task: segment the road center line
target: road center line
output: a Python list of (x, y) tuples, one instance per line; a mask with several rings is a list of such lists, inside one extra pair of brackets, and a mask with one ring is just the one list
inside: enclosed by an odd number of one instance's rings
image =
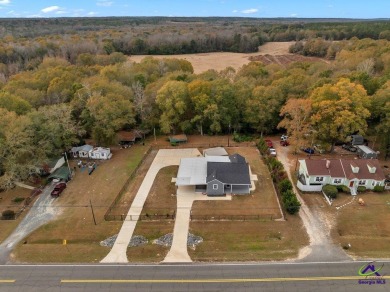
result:
[[(308, 277), (286, 278), (264, 278), (242, 279), (155, 279), (157, 280), (149, 279), (124, 279), (120, 280), (100, 279), (67, 279), (61, 280), (61, 283), (232, 283), (255, 282), (282, 282), (305, 281), (334, 281), (357, 280), (371, 280), (371, 279), (362, 277), (360, 276), (340, 276), (336, 277)], [(390, 279), (390, 276), (384, 276), (379, 279)], [(375, 282), (377, 280), (372, 278)]]
[(0, 284), (5, 283), (15, 283), (15, 280), (1, 280), (0, 278)]

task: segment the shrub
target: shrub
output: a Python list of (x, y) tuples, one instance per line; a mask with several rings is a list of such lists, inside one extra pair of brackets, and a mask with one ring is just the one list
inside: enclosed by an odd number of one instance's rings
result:
[(360, 192), (365, 192), (366, 191), (366, 187), (364, 186), (358, 186), (357, 191)]
[(324, 186), (323, 186), (322, 190), (329, 198), (334, 199), (337, 197), (338, 191), (336, 186), (330, 185), (326, 185)]
[(260, 138), (257, 144), (257, 147), (262, 155), (264, 155), (268, 153), (268, 147), (264, 139), (262, 138)]
[(176, 142), (171, 142), (171, 146), (177, 146), (179, 144)]
[(385, 187), (383, 186), (376, 185), (373, 190), (375, 192), (383, 192), (385, 189)]
[(12, 210), (6, 210), (2, 212), (2, 218), (5, 220), (14, 220), (15, 218), (15, 212)]
[(236, 142), (245, 142), (252, 141), (253, 139), (253, 137), (247, 135), (235, 133), (233, 135), (233, 140)]
[(300, 208), (301, 204), (300, 203), (293, 192), (290, 189), (282, 194), (282, 199), (284, 207), (289, 214), (294, 214), (298, 212)]
[(25, 200), (25, 198), (21, 197), (17, 197), (12, 200), (12, 201), (16, 203), (19, 203)]
[(282, 193), (286, 192), (288, 190), (292, 190), (292, 185), (290, 181), (291, 180), (285, 179), (284, 179), (279, 182), (278, 187), (279, 191)]
[(350, 193), (350, 190), (347, 186), (343, 185), (339, 185), (338, 184), (337, 189), (339, 192)]

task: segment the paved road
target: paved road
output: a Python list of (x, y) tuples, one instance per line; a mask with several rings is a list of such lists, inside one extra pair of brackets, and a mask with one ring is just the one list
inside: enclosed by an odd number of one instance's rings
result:
[[(386, 284), (359, 284), (359, 279), (364, 279), (356, 273), (365, 262), (345, 262), (343, 263), (298, 263), (220, 264), (160, 265), (106, 265), (64, 266), (0, 266), (0, 291), (131, 291), (317, 291), (390, 291), (390, 276), (385, 277)], [(390, 262), (386, 262), (380, 273), (389, 275), (390, 267)], [(376, 263), (376, 269), (383, 263)]]

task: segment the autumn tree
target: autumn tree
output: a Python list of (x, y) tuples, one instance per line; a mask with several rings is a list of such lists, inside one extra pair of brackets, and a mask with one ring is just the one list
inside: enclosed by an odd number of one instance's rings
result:
[(184, 121), (182, 118), (186, 112), (189, 104), (188, 91), (187, 84), (182, 81), (169, 81), (157, 92), (157, 96), (156, 100), (159, 107), (162, 112), (160, 119), (160, 124), (162, 132), (167, 134), (173, 132), (173, 133), (177, 130), (180, 123)]
[(308, 133), (310, 128), (311, 104), (311, 99), (289, 99), (285, 105), (281, 108), (280, 115), (284, 119), (278, 124), (278, 128), (283, 128), (287, 130), (287, 134), (289, 137), (289, 139), (295, 147), (295, 154), (299, 147), (303, 145), (303, 134)]
[(366, 119), (371, 115), (368, 109), (370, 102), (366, 92), (360, 84), (351, 83), (349, 79), (342, 78), (335, 84), (327, 84), (321, 87), (317, 88), (311, 93), (310, 98), (312, 102), (313, 114), (311, 118), (312, 125), (317, 132), (318, 138), (332, 145), (331, 152), (334, 148), (335, 142), (339, 140), (343, 140), (350, 134), (359, 132), (360, 134), (364, 134), (367, 128), (367, 124)]

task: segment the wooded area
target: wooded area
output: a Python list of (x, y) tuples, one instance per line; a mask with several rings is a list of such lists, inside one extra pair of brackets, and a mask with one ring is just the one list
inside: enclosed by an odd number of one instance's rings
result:
[[(0, 185), (10, 188), (15, 180), (24, 180), (37, 171), (37, 167), (50, 157), (59, 155), (83, 138), (93, 137), (98, 145), (108, 145), (115, 142), (116, 131), (134, 128), (155, 129), (163, 133), (198, 133), (217, 134), (229, 131), (264, 134), (286, 129), (298, 145), (305, 143), (303, 133), (316, 133), (316, 138), (331, 147), (336, 142), (355, 132), (377, 136), (378, 144), (388, 157), (390, 153), (390, 45), (389, 40), (373, 40), (384, 36), (389, 22), (299, 23), (279, 23), (270, 21), (264, 24), (252, 19), (201, 19), (119, 18), (95, 19), (83, 19), (1, 20), (0, 67)], [(259, 62), (252, 62), (237, 71), (229, 67), (219, 72), (212, 70), (194, 75), (192, 65), (185, 60), (169, 59), (157, 60), (149, 57), (138, 63), (129, 62), (126, 54), (151, 52), (151, 47), (168, 48), (165, 53), (177, 52), (172, 47), (192, 39), (204, 51), (222, 50), (241, 51), (269, 40), (290, 40), (289, 32), (295, 40), (306, 40), (293, 45), (291, 51), (307, 55), (328, 57), (328, 62), (296, 62), (285, 67), (275, 64), (265, 65)], [(332, 31), (345, 32), (341, 39), (352, 37), (348, 40), (332, 41)], [(221, 35), (230, 42), (227, 48), (219, 42)], [(361, 36), (370, 36), (375, 39), (357, 39)], [(318, 39), (318, 35), (330, 40)], [(121, 47), (125, 42), (129, 47)]]

